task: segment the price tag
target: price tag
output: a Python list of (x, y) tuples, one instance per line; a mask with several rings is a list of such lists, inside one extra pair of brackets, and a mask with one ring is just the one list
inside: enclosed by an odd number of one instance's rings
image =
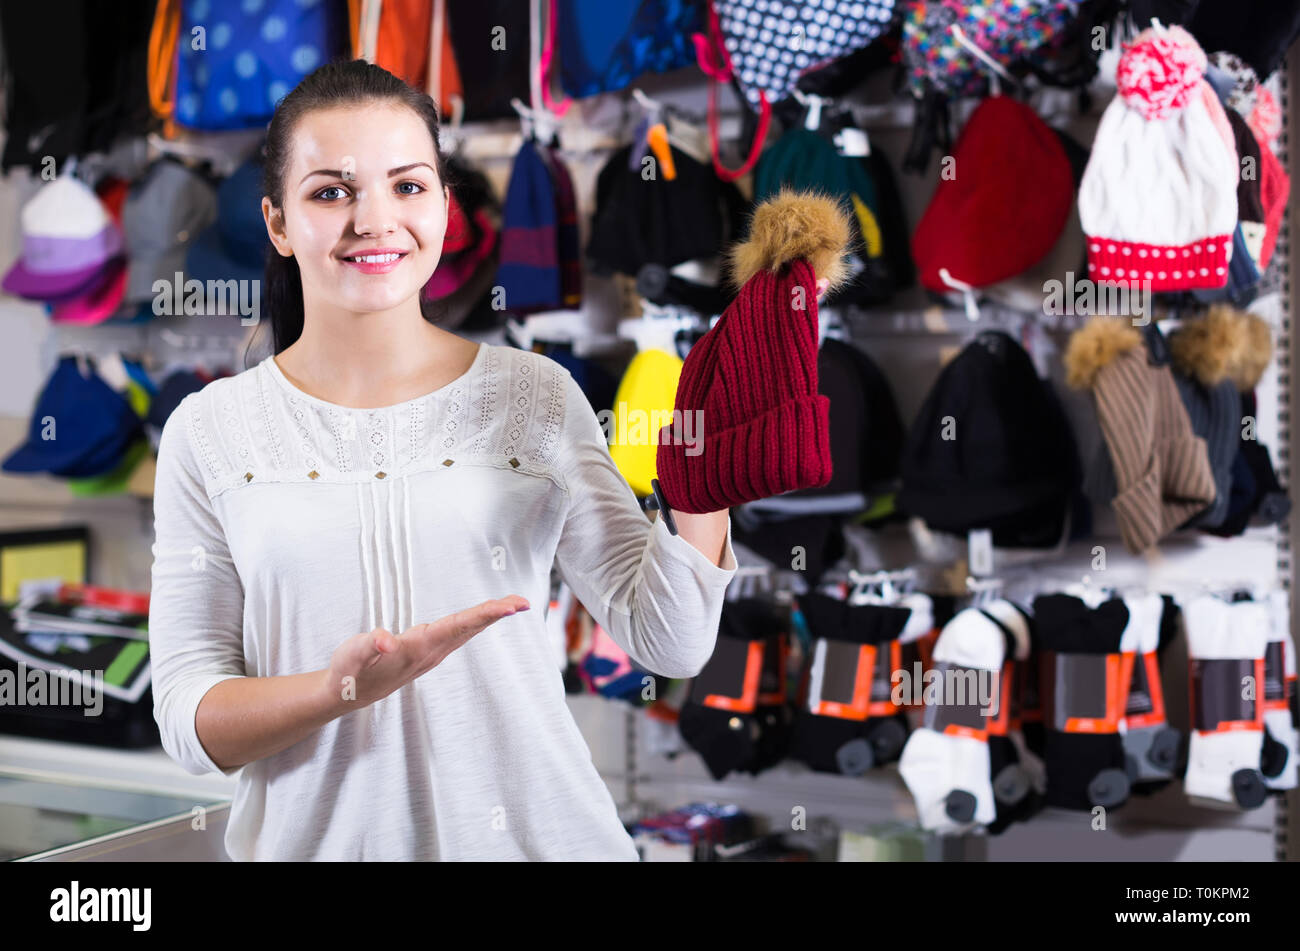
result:
[(978, 577), (990, 576), (993, 572), (993, 547), (991, 529), (975, 529), (968, 532), (968, 559), (971, 575)]
[(863, 130), (852, 127), (846, 127), (838, 132), (834, 138), (839, 154), (846, 156), (870, 156), (870, 147), (868, 137)]

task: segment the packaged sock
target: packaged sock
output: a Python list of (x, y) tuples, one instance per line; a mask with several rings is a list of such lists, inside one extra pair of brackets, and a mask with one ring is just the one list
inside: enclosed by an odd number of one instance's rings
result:
[[(934, 647), (934, 678), (927, 676), (924, 724), (910, 735), (899, 764), (900, 773), (916, 804), (920, 825), (929, 831), (952, 832), (994, 822), (997, 816), (988, 733), (995, 721), (1010, 719), (1009, 693), (1002, 688), (1002, 672), (1008, 657), (1015, 658), (1019, 641), (1007, 628), (1019, 628), (1027, 652), (1028, 628), (1026, 619), (1012, 620), (1015, 608), (1008, 604), (991, 614), (972, 607), (960, 612), (943, 629)], [(1007, 627), (998, 621), (1007, 617)]]
[(1007, 652), (1003, 662), (1000, 685), (1001, 697), (998, 716), (990, 719), (988, 740), (990, 760), (990, 776), (994, 794), (996, 817), (988, 826), (989, 834), (999, 834), (1013, 822), (1025, 820), (1041, 808), (1045, 784), (1041, 775), (1041, 764), (1034, 764), (1027, 756), (1022, 760), (1021, 747), (1014, 735), (1018, 710), (1015, 698), (1015, 669), (1029, 658), (1031, 647), (1031, 620), (1022, 608), (1006, 600), (998, 600), (980, 609), (1001, 626), (1008, 645), (1014, 645)]
[(907, 719), (892, 701), (891, 666), (898, 662), (897, 641), (912, 613), (906, 607), (873, 604), (855, 605), (816, 591), (800, 597), (800, 609), (813, 640), (793, 724), (789, 755), (817, 771), (859, 776), (882, 760), (896, 757), (907, 734)]
[[(1016, 662), (1014, 684), (1013, 733), (1017, 726), (1021, 741), (1018, 745), (1023, 761), (1026, 751), (1042, 764), (1045, 748), (1045, 733), (1043, 703), (1041, 688), (1043, 657), (1035, 634), (1028, 658)], [(1042, 773), (1045, 785), (1045, 768)]]
[[(898, 639), (901, 663), (897, 669), (904, 671), (910, 683), (923, 683), (925, 671), (931, 669), (933, 649), (939, 635), (942, 622), (937, 617), (939, 608), (930, 596), (922, 593), (915, 593), (905, 596), (898, 604), (910, 610), (909, 619)], [(919, 691), (909, 690), (903, 696), (902, 710), (923, 715), (924, 705)]]
[[(1291, 789), (1296, 787), (1300, 766), (1300, 760), (1296, 693), (1297, 679), (1294, 645), (1290, 630), (1289, 592), (1276, 588), (1266, 599), (1270, 614), (1270, 633), (1265, 655), (1264, 716), (1267, 750), (1261, 755), (1261, 769), (1266, 785), (1271, 789)], [(1274, 741), (1270, 749), (1268, 739)]]
[(1122, 599), (1112, 598), (1092, 609), (1074, 595), (1050, 594), (1036, 597), (1033, 607), (1036, 633), (1044, 653), (1043, 681), (1045, 722), (1044, 759), (1047, 775), (1046, 804), (1069, 809), (1090, 810), (1095, 807), (1115, 808), (1126, 802), (1131, 788), (1120, 729), (1127, 692), (1121, 644), (1130, 613)]
[(1208, 594), (1195, 598), (1184, 610), (1189, 653), (1191, 729), (1184, 786), (1188, 795), (1250, 808), (1261, 806), (1268, 792), (1260, 769), (1264, 738), (1264, 710), (1265, 657), (1271, 623), (1269, 607), (1252, 600), (1229, 602)]
[(790, 653), (789, 609), (773, 604), (771, 608), (773, 616), (771, 623), (764, 627), (768, 631), (764, 645), (763, 664), (755, 713), (759, 723), (759, 737), (753, 760), (743, 767), (744, 771), (756, 776), (787, 757), (793, 721), (793, 709), (788, 697), (788, 668)]
[(1130, 617), (1122, 639), (1121, 649), (1131, 672), (1128, 677), (1129, 687), (1121, 728), (1127, 768), (1133, 791), (1149, 795), (1173, 781), (1181, 735), (1167, 724), (1158, 654), (1162, 623), (1166, 610), (1178, 610), (1176, 604), (1155, 593), (1125, 598)]
[(771, 602), (756, 597), (724, 602), (714, 653), (707, 664), (691, 682), (687, 698), (682, 707), (678, 723), (684, 741), (700, 755), (713, 778), (718, 781), (733, 771), (746, 768), (761, 757), (767, 761), (776, 755), (773, 748), (780, 745), (773, 737), (764, 746), (763, 729), (766, 721), (759, 711), (760, 695), (768, 644), (774, 640), (778, 643), (784, 625)]

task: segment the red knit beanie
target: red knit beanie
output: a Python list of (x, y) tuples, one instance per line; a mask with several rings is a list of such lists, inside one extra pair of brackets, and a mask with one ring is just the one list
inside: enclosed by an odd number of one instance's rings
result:
[(920, 282), (924, 288), (943, 293), (964, 287), (983, 288), (1023, 273), (1048, 256), (1066, 226), (1074, 196), (1074, 180), (1068, 156), (1058, 136), (1030, 107), (1005, 95), (985, 98), (970, 116), (955, 145), (951, 177), (942, 177), (914, 233), (912, 247)]
[(844, 255), (851, 235), (848, 215), (831, 197), (785, 189), (756, 208), (748, 239), (731, 251), (733, 280), (740, 292), (712, 329), (693, 346), (684, 361), (675, 400), (674, 421), (660, 431), (655, 470), (665, 499), (673, 510), (689, 513), (712, 512), (790, 491), (825, 486), (832, 476), (827, 398), (819, 393), (817, 368), (819, 347), (817, 281), (826, 277), (832, 290), (848, 277)]

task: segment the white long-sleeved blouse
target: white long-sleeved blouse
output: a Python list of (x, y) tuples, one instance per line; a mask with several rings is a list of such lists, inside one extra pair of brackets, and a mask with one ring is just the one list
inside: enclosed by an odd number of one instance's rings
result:
[[(239, 773), (224, 844), (234, 860), (636, 860), (637, 854), (567, 704), (545, 620), (552, 564), (591, 613), (638, 664), (668, 677), (694, 676), (713, 653), (725, 588), (736, 569), (729, 522), (721, 566), (647, 516), (614, 464), (596, 415), (567, 369), (542, 354), (483, 343), (467, 373), (423, 397), (379, 409), (345, 408), (308, 395), (289, 382), (272, 358), (187, 396), (167, 420), (159, 445), (149, 626), (155, 713), (165, 751), (190, 772)], [(323, 671), (344, 639), (379, 626), (398, 633), (489, 599), (522, 594), (532, 609), (493, 623), (424, 675), (379, 701), (345, 714), (284, 751), (235, 769), (220, 770), (198, 739), (194, 718), (202, 696), (219, 681)]]

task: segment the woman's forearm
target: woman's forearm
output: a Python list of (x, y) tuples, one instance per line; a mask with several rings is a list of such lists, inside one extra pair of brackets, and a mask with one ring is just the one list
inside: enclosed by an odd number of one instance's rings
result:
[(327, 689), (327, 669), (300, 674), (268, 677), (238, 677), (219, 682), (204, 694), (196, 710), (195, 725), (201, 743), (214, 762), (223, 769), (230, 769), (276, 754), (306, 738), (349, 709), (349, 702), (342, 698), (342, 692)]
[(716, 511), (698, 514), (673, 511), (672, 515), (679, 534), (683, 538), (699, 551), (714, 564), (720, 566), (724, 553), (729, 513), (729, 508)]

